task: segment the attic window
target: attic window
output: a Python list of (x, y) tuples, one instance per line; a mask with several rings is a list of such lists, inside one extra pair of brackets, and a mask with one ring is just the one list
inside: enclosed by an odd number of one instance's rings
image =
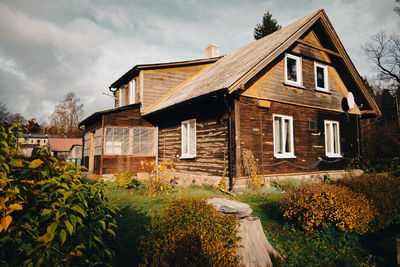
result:
[(316, 90), (323, 91), (329, 91), (328, 86), (328, 73), (327, 66), (316, 62), (314, 63), (315, 69), (315, 78)]
[(136, 80), (134, 79), (129, 82), (129, 104), (135, 104), (136, 102)]
[(126, 90), (125, 86), (124, 86), (120, 88), (119, 91), (119, 107), (125, 106), (126, 104)]
[(285, 54), (285, 82), (291, 85), (300, 86), (301, 86), (301, 61), (300, 57), (289, 54)]

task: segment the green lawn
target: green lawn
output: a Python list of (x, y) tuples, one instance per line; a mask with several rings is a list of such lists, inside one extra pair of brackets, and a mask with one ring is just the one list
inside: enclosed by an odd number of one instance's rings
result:
[(117, 266), (135, 266), (139, 264), (141, 259), (140, 244), (140, 238), (145, 232), (147, 226), (154, 215), (161, 214), (164, 206), (173, 199), (190, 197), (195, 198), (206, 198), (214, 196), (222, 196), (239, 200), (250, 205), (253, 210), (253, 215), (260, 217), (263, 226), (267, 237), (271, 244), (285, 257), (287, 266), (371, 266), (375, 263), (382, 266), (394, 266), (394, 258), (383, 261), (369, 252), (375, 250), (370, 246), (379, 236), (364, 237), (351, 233), (344, 233), (331, 228), (311, 234), (306, 233), (302, 230), (294, 228), (284, 221), (278, 204), (284, 195), (280, 193), (259, 195), (247, 193), (233, 197), (223, 193), (214, 188), (203, 186), (194, 186), (187, 188), (175, 187), (170, 192), (155, 196), (149, 196), (143, 188), (132, 190), (119, 189), (113, 184), (106, 185), (107, 197), (111, 205), (118, 210), (117, 217), (118, 230), (117, 237), (118, 245)]

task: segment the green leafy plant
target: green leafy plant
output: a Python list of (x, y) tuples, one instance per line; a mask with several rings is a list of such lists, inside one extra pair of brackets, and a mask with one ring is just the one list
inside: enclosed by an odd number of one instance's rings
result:
[(370, 201), (364, 195), (353, 192), (347, 188), (329, 184), (313, 184), (303, 186), (295, 190), (292, 190), (287, 193), (281, 204), (281, 208), (284, 217), (299, 225), (307, 231), (312, 232), (320, 228), (335, 227), (342, 231), (349, 232), (355, 232), (360, 234), (365, 233), (370, 229), (369, 225), (373, 220), (375, 215), (375, 211)]
[[(174, 171), (174, 165), (173, 161), (163, 160), (157, 165), (154, 161), (153, 166), (153, 170), (149, 178), (148, 185), (148, 194), (155, 196), (164, 192), (166, 192), (173, 188), (171, 182), (173, 178), (172, 172)], [(144, 163), (142, 163), (143, 167)]]
[(32, 158), (28, 160), (18, 158), (19, 143), (15, 140), (23, 134), (18, 131), (18, 124), (8, 129), (0, 128), (0, 210), (1, 216), (0, 239), (0, 264), (7, 266), (28, 266), (87, 265), (104, 264), (111, 263), (114, 253), (115, 223), (113, 210), (108, 207), (101, 185), (89, 185), (82, 176), (82, 167), (76, 167), (68, 162), (60, 162), (50, 155), (49, 151), (45, 147), (36, 151)]
[(147, 265), (158, 266), (235, 266), (239, 263), (235, 251), (238, 246), (237, 227), (237, 221), (235, 216), (225, 216), (218, 213), (213, 206), (208, 204), (203, 200), (187, 199), (173, 200), (165, 210), (163, 215), (154, 219), (148, 229), (147, 235), (143, 239), (142, 246), (145, 257), (144, 261)]
[(377, 212), (374, 220), (373, 229), (378, 230), (383, 228), (393, 223), (400, 223), (400, 180), (397, 178), (390, 175), (381, 174), (377, 175), (370, 174), (366, 174), (360, 177), (355, 177), (347, 178), (336, 181), (336, 184), (346, 187), (355, 192), (363, 194), (371, 201)]
[(115, 182), (119, 188), (130, 189), (135, 189), (139, 187), (141, 183), (137, 180), (135, 178), (134, 174), (133, 174), (129, 172), (121, 172), (123, 173), (118, 173), (114, 175), (114, 178)]

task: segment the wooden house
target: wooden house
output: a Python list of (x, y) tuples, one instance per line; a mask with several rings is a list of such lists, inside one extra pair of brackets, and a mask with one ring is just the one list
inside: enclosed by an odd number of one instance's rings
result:
[[(203, 183), (215, 185), (225, 176), (231, 189), (252, 172), (265, 176), (343, 174), (343, 170), (350, 160), (361, 154), (359, 120), (381, 115), (377, 105), (367, 90), (332, 26), (324, 10), (319, 10), (291, 24), (224, 57), (176, 63), (136, 66), (110, 86), (118, 97), (118, 104), (124, 104), (129, 95), (136, 100), (138, 120), (156, 128), (155, 146), (153, 158), (158, 161), (166, 159), (175, 163), (175, 178), (180, 184)], [(175, 71), (184, 66), (192, 70), (179, 78), (167, 71), (171, 67)], [(80, 124), (85, 126), (86, 135), (94, 126), (87, 119)], [(130, 94), (128, 88), (135, 88), (135, 94)], [(93, 142), (85, 137), (85, 145)], [(128, 117), (121, 117), (115, 120), (128, 120)], [(97, 125), (105, 120), (97, 119)], [(111, 112), (119, 112), (119, 107)], [(137, 127), (133, 123), (128, 127)], [(106, 144), (107, 140), (103, 140), (101, 144)]]

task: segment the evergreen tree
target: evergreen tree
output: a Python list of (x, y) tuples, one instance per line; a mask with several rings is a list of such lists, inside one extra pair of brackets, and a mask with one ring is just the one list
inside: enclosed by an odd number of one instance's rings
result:
[(254, 38), (257, 40), (262, 38), (276, 31), (281, 29), (281, 25), (278, 24), (276, 20), (272, 18), (272, 14), (268, 11), (264, 15), (262, 21), (262, 23), (258, 24), (257, 25), (254, 29)]

